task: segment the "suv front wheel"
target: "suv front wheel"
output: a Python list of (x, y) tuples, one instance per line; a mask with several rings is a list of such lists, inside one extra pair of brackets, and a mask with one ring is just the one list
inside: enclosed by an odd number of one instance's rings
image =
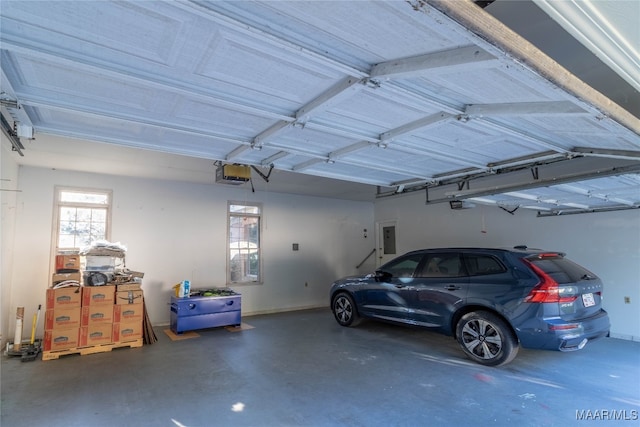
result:
[(334, 297), (332, 305), (332, 311), (338, 323), (343, 326), (355, 326), (360, 323), (360, 319), (353, 299), (349, 294), (342, 292)]
[(517, 354), (518, 350), (518, 345), (517, 341), (508, 325), (500, 318), (492, 313), (484, 311), (466, 313), (460, 320), (457, 325), (456, 334), (457, 339), (465, 353), (473, 360), (478, 363), (489, 366), (496, 366), (505, 364), (513, 360)]

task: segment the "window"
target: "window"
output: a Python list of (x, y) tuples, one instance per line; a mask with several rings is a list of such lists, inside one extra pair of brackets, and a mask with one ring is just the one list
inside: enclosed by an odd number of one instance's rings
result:
[(478, 254), (465, 254), (465, 263), (470, 275), (475, 276), (495, 274), (500, 274), (506, 272), (507, 270), (501, 262), (493, 256)]
[(541, 259), (537, 258), (530, 259), (531, 262), (554, 279), (557, 283), (562, 284), (576, 282), (586, 279), (593, 279), (597, 277), (594, 274), (577, 264), (565, 258), (558, 256), (553, 257), (545, 257)]
[(228, 275), (228, 282), (233, 283), (253, 283), (261, 281), (260, 271), (261, 261), (260, 235), (261, 231), (261, 206), (256, 204), (243, 204), (230, 202), (228, 212), (228, 237), (229, 247), (228, 258), (229, 262)]
[(386, 264), (380, 268), (380, 272), (381, 271), (389, 273), (394, 277), (398, 277), (402, 278), (409, 277), (413, 277), (414, 272), (423, 257), (423, 253), (416, 253), (401, 257)]
[(455, 277), (462, 277), (466, 275), (462, 265), (460, 254), (456, 253), (444, 253), (442, 254), (428, 254), (419, 276), (420, 277), (432, 278)]
[(91, 190), (56, 187), (56, 206), (54, 222), (55, 226), (55, 253), (71, 251), (77, 251), (81, 248), (88, 245), (97, 240), (109, 240), (110, 228), (111, 191), (105, 190)]

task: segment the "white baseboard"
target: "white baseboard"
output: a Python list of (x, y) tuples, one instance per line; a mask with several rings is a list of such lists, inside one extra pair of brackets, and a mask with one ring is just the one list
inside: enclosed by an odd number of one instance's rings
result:
[(613, 338), (631, 341), (640, 342), (640, 337), (637, 336), (624, 334), (610, 333), (610, 337)]
[[(327, 304), (323, 305), (319, 305), (301, 306), (286, 308), (282, 308), (266, 310), (261, 310), (249, 312), (242, 312), (242, 318), (260, 315), (281, 313), (288, 312), (315, 309), (323, 308), (327, 308)], [(170, 322), (163, 322), (161, 323), (153, 323), (152, 326), (155, 327), (165, 327), (170, 325)]]

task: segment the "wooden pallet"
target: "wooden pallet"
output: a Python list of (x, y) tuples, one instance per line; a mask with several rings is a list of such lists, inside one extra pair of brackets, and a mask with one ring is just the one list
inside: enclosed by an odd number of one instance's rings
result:
[(108, 352), (114, 349), (128, 347), (132, 348), (143, 347), (143, 338), (134, 340), (91, 346), (71, 348), (71, 349), (48, 351), (43, 351), (42, 356), (42, 360), (53, 360), (63, 356), (74, 354), (87, 355), (99, 353)]

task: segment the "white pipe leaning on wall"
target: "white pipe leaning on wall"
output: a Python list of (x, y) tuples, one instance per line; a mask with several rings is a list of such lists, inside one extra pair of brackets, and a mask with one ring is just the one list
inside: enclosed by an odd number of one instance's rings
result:
[(18, 307), (16, 315), (16, 326), (14, 338), (13, 351), (20, 351), (21, 349), (23, 327), (24, 311), (24, 307)]

